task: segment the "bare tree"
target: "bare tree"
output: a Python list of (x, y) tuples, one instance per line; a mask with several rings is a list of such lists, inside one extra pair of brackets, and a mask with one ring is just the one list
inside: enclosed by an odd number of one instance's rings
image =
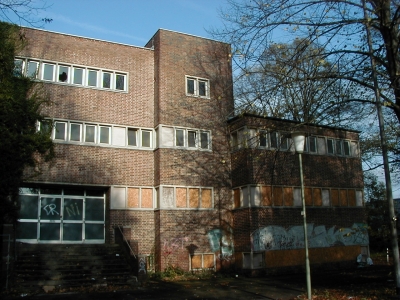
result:
[(19, 25), (32, 26), (37, 27), (45, 23), (51, 22), (52, 19), (45, 17), (40, 17), (39, 13), (47, 8), (48, 6), (45, 0), (0, 0), (0, 20), (10, 23), (13, 23)]

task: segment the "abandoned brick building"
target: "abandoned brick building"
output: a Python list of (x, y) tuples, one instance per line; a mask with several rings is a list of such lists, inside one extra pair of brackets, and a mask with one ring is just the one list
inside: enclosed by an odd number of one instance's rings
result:
[(115, 242), (115, 232), (121, 230), (137, 254), (148, 257), (148, 268), (162, 270), (170, 264), (188, 270), (234, 267), (240, 269), (263, 269), (302, 265), (304, 258), (299, 171), (299, 165), (288, 132), (300, 129), (307, 132), (307, 145), (304, 160), (305, 191), (307, 206), (311, 264), (338, 263), (354, 261), (357, 255), (368, 248), (368, 236), (364, 227), (363, 182), (358, 140), (358, 132), (329, 127), (304, 125), (289, 121), (246, 114), (234, 116), (230, 45), (221, 42), (166, 30), (159, 30), (144, 47), (139, 47), (34, 29), (24, 28), (28, 44), (16, 57), (16, 66), (24, 74), (42, 82), (53, 103), (43, 111), (54, 123), (52, 138), (55, 144), (56, 158), (50, 163), (41, 163), (39, 176), (31, 177), (36, 170), (26, 170), (26, 182), (20, 190), (20, 217), (17, 227), (17, 241), (24, 243), (98, 244)]

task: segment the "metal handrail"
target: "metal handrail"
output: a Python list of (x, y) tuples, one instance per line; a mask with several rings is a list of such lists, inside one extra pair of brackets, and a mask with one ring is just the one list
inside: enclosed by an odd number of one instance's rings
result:
[(127, 245), (129, 247), (130, 251), (136, 260), (136, 258), (137, 258), (135, 254), (134, 253), (134, 252), (125, 236), (122, 230), (120, 225), (117, 226), (123, 238), (123, 240)]

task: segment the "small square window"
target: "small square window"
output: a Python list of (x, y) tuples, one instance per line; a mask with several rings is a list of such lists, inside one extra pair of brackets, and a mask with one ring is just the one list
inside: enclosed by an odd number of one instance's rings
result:
[(125, 77), (127, 76), (120, 74), (116, 74), (115, 77), (115, 89), (120, 90), (126, 90), (125, 85)]
[(54, 133), (54, 139), (57, 140), (65, 140), (66, 138), (66, 123), (62, 122), (55, 122)]
[(70, 126), (70, 141), (81, 141), (81, 124), (71, 123)]
[(94, 125), (85, 125), (85, 142), (90, 143), (95, 143), (96, 130), (96, 126)]
[(105, 88), (109, 88), (107, 89), (111, 88), (111, 73), (107, 73), (105, 72), (101, 75), (103, 75), (102, 83), (102, 87)]
[(74, 78), (73, 76), (73, 82), (74, 84), (83, 85), (83, 82), (84, 70), (79, 68), (74, 68), (73, 74)]
[(58, 69), (58, 82), (68, 82), (69, 76), (69, 67), (65, 66), (59, 66)]
[(180, 129), (176, 129), (175, 132), (175, 145), (179, 147), (183, 147), (184, 145), (184, 130)]
[(28, 78), (36, 79), (38, 76), (38, 71), (39, 63), (35, 61), (29, 61), (28, 63), (27, 74), (26, 74)]
[(93, 70), (89, 70), (88, 73), (88, 86), (91, 86), (96, 87), (97, 85), (97, 77), (98, 71)]
[(52, 81), (54, 81), (54, 73), (55, 65), (44, 63), (43, 66), (43, 80)]
[(208, 97), (209, 93), (209, 86), (208, 88), (209, 81), (204, 79), (201, 79), (193, 77), (187, 77), (186, 80), (186, 94), (191, 96)]
[(103, 144), (110, 144), (110, 127), (108, 127), (100, 126), (100, 135), (99, 142)]
[(137, 146), (137, 129), (129, 128), (128, 129), (128, 145), (131, 146)]

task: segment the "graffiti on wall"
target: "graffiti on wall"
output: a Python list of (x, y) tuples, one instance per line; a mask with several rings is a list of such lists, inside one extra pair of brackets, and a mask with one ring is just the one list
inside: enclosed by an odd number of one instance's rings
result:
[[(350, 228), (341, 228), (333, 227), (327, 230), (324, 225), (316, 226), (313, 224), (307, 224), (307, 233), (308, 243), (310, 248), (358, 245), (368, 245), (369, 243), (367, 228), (366, 224), (356, 223)], [(278, 250), (289, 249), (297, 249), (304, 248), (304, 226), (294, 226), (288, 229), (286, 229), (280, 226), (273, 226), (273, 225), (257, 229), (251, 235), (252, 251)]]
[(223, 260), (229, 260), (232, 258), (233, 252), (233, 243), (231, 239), (220, 229), (212, 229), (214, 230), (210, 230), (207, 234), (209, 241), (211, 249), (214, 253), (220, 250), (220, 254), (218, 255), (218, 259)]

